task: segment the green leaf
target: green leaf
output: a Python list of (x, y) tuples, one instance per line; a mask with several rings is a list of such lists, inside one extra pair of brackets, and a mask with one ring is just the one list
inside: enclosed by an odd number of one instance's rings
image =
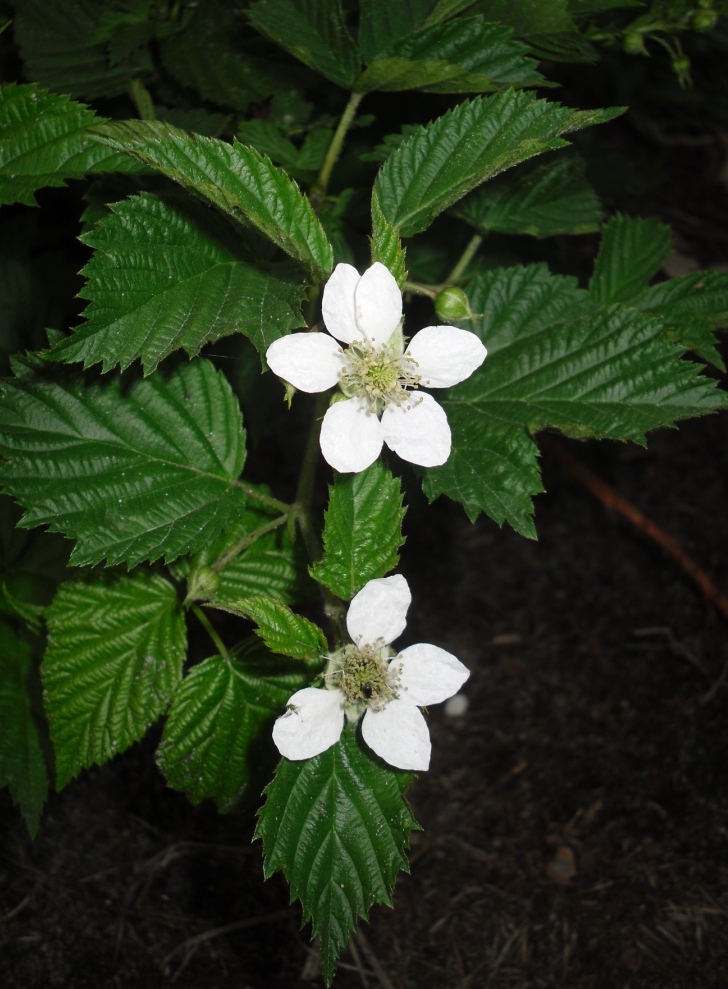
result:
[(88, 321), (50, 350), (50, 357), (66, 361), (83, 360), (85, 367), (101, 362), (105, 372), (118, 365), (123, 369), (140, 357), (146, 375), (153, 371), (159, 362), (181, 347), (193, 358), (205, 344), (239, 331), (247, 335), (262, 354), (276, 338), (295, 328), (305, 325), (299, 311), (304, 288), (300, 280), (255, 263), (241, 237), (234, 238), (224, 217), (195, 203), (162, 199), (147, 192), (111, 206), (111, 211), (94, 230), (80, 238), (96, 251), (82, 272), (89, 281), (79, 295), (92, 301), (84, 313)]
[(0, 739), (0, 787), (9, 787), (11, 797), (21, 813), (31, 837), (35, 837), (48, 790), (48, 774), (42, 749), (39, 729), (33, 714), (30, 683), (34, 671), (30, 645), (4, 622), (0, 621)]
[(486, 23), (482, 17), (469, 17), (442, 24), (435, 24), (397, 42), (376, 58), (356, 82), (355, 89), (364, 93), (372, 90), (399, 91), (419, 89), (426, 92), (441, 93), (492, 92), (511, 87), (519, 87), (545, 83), (525, 45), (513, 40), (511, 30), (501, 25)]
[(405, 250), (392, 224), (385, 219), (375, 191), (372, 196), (371, 208), (372, 212), (372, 235), (370, 239), (371, 257), (373, 262), (378, 261), (385, 265), (395, 277), (401, 290), (407, 278)]
[(266, 802), (260, 812), (256, 835), (264, 844), (264, 870), (266, 878), (281, 869), (291, 886), (291, 898), (301, 900), (304, 922), (313, 921), (313, 937), (320, 937), (322, 970), (327, 984), (331, 983), (337, 958), (360, 917), (365, 919), (373, 903), (391, 904), (394, 883), (399, 870), (409, 871), (405, 854), (411, 830), (419, 828), (404, 797), (413, 775), (389, 768), (368, 754), (357, 740), (355, 727), (347, 724), (338, 743), (315, 758), (298, 762), (283, 759), (271, 784), (266, 788)]
[(680, 343), (720, 369), (726, 369), (723, 360), (716, 347), (715, 328), (728, 326), (728, 274), (720, 272), (697, 272), (651, 286), (629, 301), (640, 310), (657, 313), (667, 324), (671, 333)]
[(306, 65), (343, 87), (350, 88), (358, 75), (359, 67), (359, 58), (356, 46), (346, 27), (340, 0), (260, 0), (250, 6), (248, 14), (254, 27), (284, 48)]
[(430, 499), (444, 493), (463, 504), (472, 520), (483, 510), (499, 523), (507, 521), (523, 535), (534, 536), (531, 496), (541, 490), (532, 435), (540, 429), (553, 428), (573, 437), (597, 437), (644, 442), (646, 431), (725, 406), (726, 399), (709, 379), (699, 376), (697, 365), (677, 359), (683, 348), (668, 340), (664, 323), (627, 306), (596, 307), (575, 289), (573, 280), (555, 278), (540, 266), (480, 272), (471, 283), (469, 302), (474, 312), (482, 314), (468, 324), (491, 348), (486, 362), (471, 378), (447, 392), (443, 402), (453, 434), (453, 450), (447, 464), (425, 471), (424, 490)]
[(262, 102), (278, 91), (288, 89), (295, 83), (291, 78), (291, 64), (279, 68), (262, 48), (260, 36), (251, 31), (244, 11), (239, 4), (232, 4), (227, 0), (207, 0), (193, 8), (188, 4), (185, 14), (185, 22), (181, 29), (159, 42), (159, 52), (164, 69), (182, 86), (192, 88), (205, 100), (224, 108), (244, 113), (252, 102)]
[(491, 97), (480, 97), (462, 103), (406, 140), (390, 155), (377, 176), (375, 190), (384, 216), (402, 236), (410, 236), (425, 229), (437, 215), (485, 180), (541, 152), (567, 144), (559, 134), (610, 119), (622, 110), (574, 111), (555, 103), (536, 99), (531, 93), (511, 90)]
[(381, 462), (376, 461), (371, 467), (357, 474), (336, 474), (334, 485), (329, 487), (329, 506), (325, 514), (323, 559), (311, 569), (312, 575), (342, 600), (349, 601), (369, 580), (383, 576), (395, 567), (399, 560), (399, 550), (404, 541), (402, 533), (402, 521), (405, 513), (400, 483)]
[(185, 792), (194, 805), (208, 798), (214, 800), (221, 812), (229, 812), (257, 781), (268, 750), (272, 749), (270, 733), (274, 719), (284, 710), (288, 698), (310, 680), (311, 673), (299, 664), (269, 653), (259, 641), (251, 637), (231, 651), (229, 660), (214, 656), (193, 667), (181, 683), (173, 696), (157, 758), (158, 763), (170, 786)]
[(163, 556), (168, 560), (201, 548), (231, 522), (244, 503), (242, 490), (236, 483), (245, 458), (244, 435), (238, 404), (225, 378), (206, 361), (198, 360), (164, 376), (160, 374), (128, 386), (117, 379), (83, 385), (74, 378), (67, 384), (30, 373), (0, 385), (0, 454), (12, 459), (0, 467), (4, 489), (27, 508), (22, 526), (46, 525), (78, 541), (70, 560), (75, 565), (101, 562), (134, 564)]
[(549, 0), (548, 4), (540, 0), (478, 0), (470, 10), (484, 15), (487, 20), (509, 25), (520, 35), (530, 35), (536, 33), (547, 33), (576, 31), (570, 14), (568, 0)]
[(255, 595), (236, 601), (221, 601), (215, 598), (210, 601), (210, 605), (251, 620), (258, 625), (256, 632), (272, 652), (298, 659), (308, 659), (320, 657), (328, 652), (328, 646), (323, 631), (316, 625), (307, 619), (298, 615), (280, 601), (267, 595)]
[(95, 0), (54, 0), (50, 4), (44, 0), (22, 0), (16, 7), (14, 31), (24, 64), (26, 76), (53, 90), (86, 99), (106, 98), (125, 94), (131, 80), (148, 78), (154, 68), (147, 45), (138, 45), (127, 51), (123, 59), (115, 58), (109, 43), (109, 32), (104, 31), (104, 21), (109, 11), (109, 5)]
[(627, 302), (647, 287), (649, 281), (660, 269), (672, 251), (671, 232), (669, 227), (654, 220), (617, 215), (604, 226), (601, 244), (589, 286), (590, 295), (599, 303)]
[(578, 234), (596, 231), (603, 217), (598, 197), (585, 176), (585, 164), (579, 156), (562, 153), (543, 162), (527, 163), (488, 182), (455, 206), (453, 212), (483, 232), (493, 231), (512, 234), (528, 234), (540, 238), (562, 234)]
[(358, 40), (363, 58), (368, 63), (376, 56), (389, 49), (392, 44), (413, 33), (422, 26), (437, 4), (436, 0), (398, 0), (397, 4), (389, 0), (359, 0), (360, 14)]
[(103, 121), (90, 110), (64, 96), (49, 93), (35, 85), (20, 85), (10, 84), (0, 88), (0, 204), (22, 203), (30, 206), (37, 205), (34, 192), (44, 186), (61, 187), (70, 179), (79, 179), (90, 173), (109, 171), (137, 171), (138, 167), (123, 156), (104, 148), (89, 136), (89, 128)]
[(289, 177), (273, 165), (269, 159), (248, 146), (186, 133), (160, 121), (129, 121), (97, 128), (95, 132), (102, 143), (128, 155), (155, 169), (235, 219), (249, 224), (305, 266), (315, 279), (323, 279), (331, 272), (333, 265), (332, 249), (309, 201)]
[(112, 583), (68, 582), (62, 585), (48, 612), (49, 640), (42, 667), (46, 706), (56, 761), (57, 789), (62, 789), (81, 769), (107, 761), (140, 739), (165, 709), (181, 678), (186, 649), (185, 624), (174, 586), (161, 576), (140, 572)]

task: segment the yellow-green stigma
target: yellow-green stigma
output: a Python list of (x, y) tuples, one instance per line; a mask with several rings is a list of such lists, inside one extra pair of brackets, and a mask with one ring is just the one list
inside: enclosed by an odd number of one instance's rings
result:
[(346, 697), (345, 709), (349, 720), (356, 720), (367, 707), (379, 711), (391, 700), (397, 697), (397, 676), (390, 673), (389, 659), (393, 653), (385, 646), (364, 646), (360, 648), (350, 644), (329, 657), (329, 666), (326, 674), (327, 686), (333, 689), (340, 689)]
[(370, 343), (354, 341), (344, 353), (345, 367), (341, 374), (340, 386), (342, 391), (348, 398), (357, 397), (363, 400), (369, 412), (380, 415), (391, 402), (398, 405), (406, 400), (409, 390), (418, 388), (420, 377), (414, 372), (417, 365), (413, 358), (403, 354), (403, 343), (401, 331), (397, 331), (385, 347), (377, 347)]

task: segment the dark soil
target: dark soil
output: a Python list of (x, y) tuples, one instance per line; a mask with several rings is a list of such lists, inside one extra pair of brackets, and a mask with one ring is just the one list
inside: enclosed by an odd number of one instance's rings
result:
[[(676, 567), (621, 520), (610, 516), (546, 456), (546, 495), (538, 499), (538, 544), (482, 520), (472, 527), (456, 506), (443, 502), (424, 514), (415, 504), (402, 568), (413, 588), (409, 641), (433, 641), (455, 652), (474, 671), (465, 691), (471, 705), (462, 718), (448, 718), (441, 707), (432, 709), (433, 765), (411, 788), (411, 803), (425, 830), (412, 836), (411, 873), (398, 879), (394, 911), (378, 906), (340, 963), (338, 989), (442, 987), (680, 989), (728, 985), (728, 642), (725, 626)], [(1, 807), (7, 829), (0, 860), (0, 985), (22, 989), (270, 989), (324, 985), (282, 879), (263, 882), (259, 845), (250, 845), (252, 813), (218, 817), (211, 808), (194, 808), (165, 787), (153, 765), (151, 740), (52, 797), (38, 839), (30, 842), (6, 800)], [(628, 447), (569, 445), (634, 503), (677, 537), (723, 588), (728, 587), (726, 480), (728, 476), (728, 418), (710, 417), (654, 437), (647, 452)]]

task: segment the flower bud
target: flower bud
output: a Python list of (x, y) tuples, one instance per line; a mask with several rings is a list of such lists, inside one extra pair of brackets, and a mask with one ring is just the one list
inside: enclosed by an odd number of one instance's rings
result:
[(218, 590), (220, 585), (220, 577), (218, 573), (208, 566), (200, 566), (192, 571), (189, 576), (187, 586), (188, 586), (187, 601), (205, 600), (214, 597)]
[(451, 285), (438, 295), (435, 301), (435, 308), (438, 316), (443, 320), (454, 321), (472, 318), (472, 314), (466, 294), (462, 289)]

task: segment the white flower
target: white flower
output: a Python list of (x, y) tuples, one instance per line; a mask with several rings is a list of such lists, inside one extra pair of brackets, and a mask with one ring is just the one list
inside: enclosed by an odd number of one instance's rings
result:
[(410, 646), (395, 655), (388, 645), (404, 631), (411, 595), (406, 579), (399, 575), (369, 581), (351, 602), (347, 616), (347, 627), (353, 643), (329, 657), (324, 689), (308, 687), (294, 693), (289, 700), (286, 711), (276, 722), (273, 729), (273, 739), (281, 754), (291, 760), (304, 760), (320, 754), (339, 740), (346, 718), (355, 722), (363, 713), (362, 736), (368, 746), (387, 763), (400, 769), (425, 771), (429, 766), (431, 747), (428, 727), (418, 707), (442, 702), (457, 692), (469, 676), (469, 671), (457, 658), (437, 646), (423, 643)]
[(300, 332), (277, 339), (268, 349), (266, 359), (273, 372), (302, 392), (317, 393), (339, 385), (342, 393), (327, 410), (322, 425), (320, 443), (324, 459), (339, 472), (360, 472), (375, 462), (384, 443), (404, 459), (427, 468), (445, 463), (451, 450), (451, 434), (444, 409), (428, 394), (413, 390), (421, 386), (439, 388), (452, 386), (468, 378), (484, 361), (487, 351), (476, 334), (450, 326), (429, 326), (417, 332), (405, 350), (401, 328), (402, 296), (392, 273), (377, 261), (362, 276), (349, 264), (338, 264), (323, 290), (322, 312), (329, 334)]

